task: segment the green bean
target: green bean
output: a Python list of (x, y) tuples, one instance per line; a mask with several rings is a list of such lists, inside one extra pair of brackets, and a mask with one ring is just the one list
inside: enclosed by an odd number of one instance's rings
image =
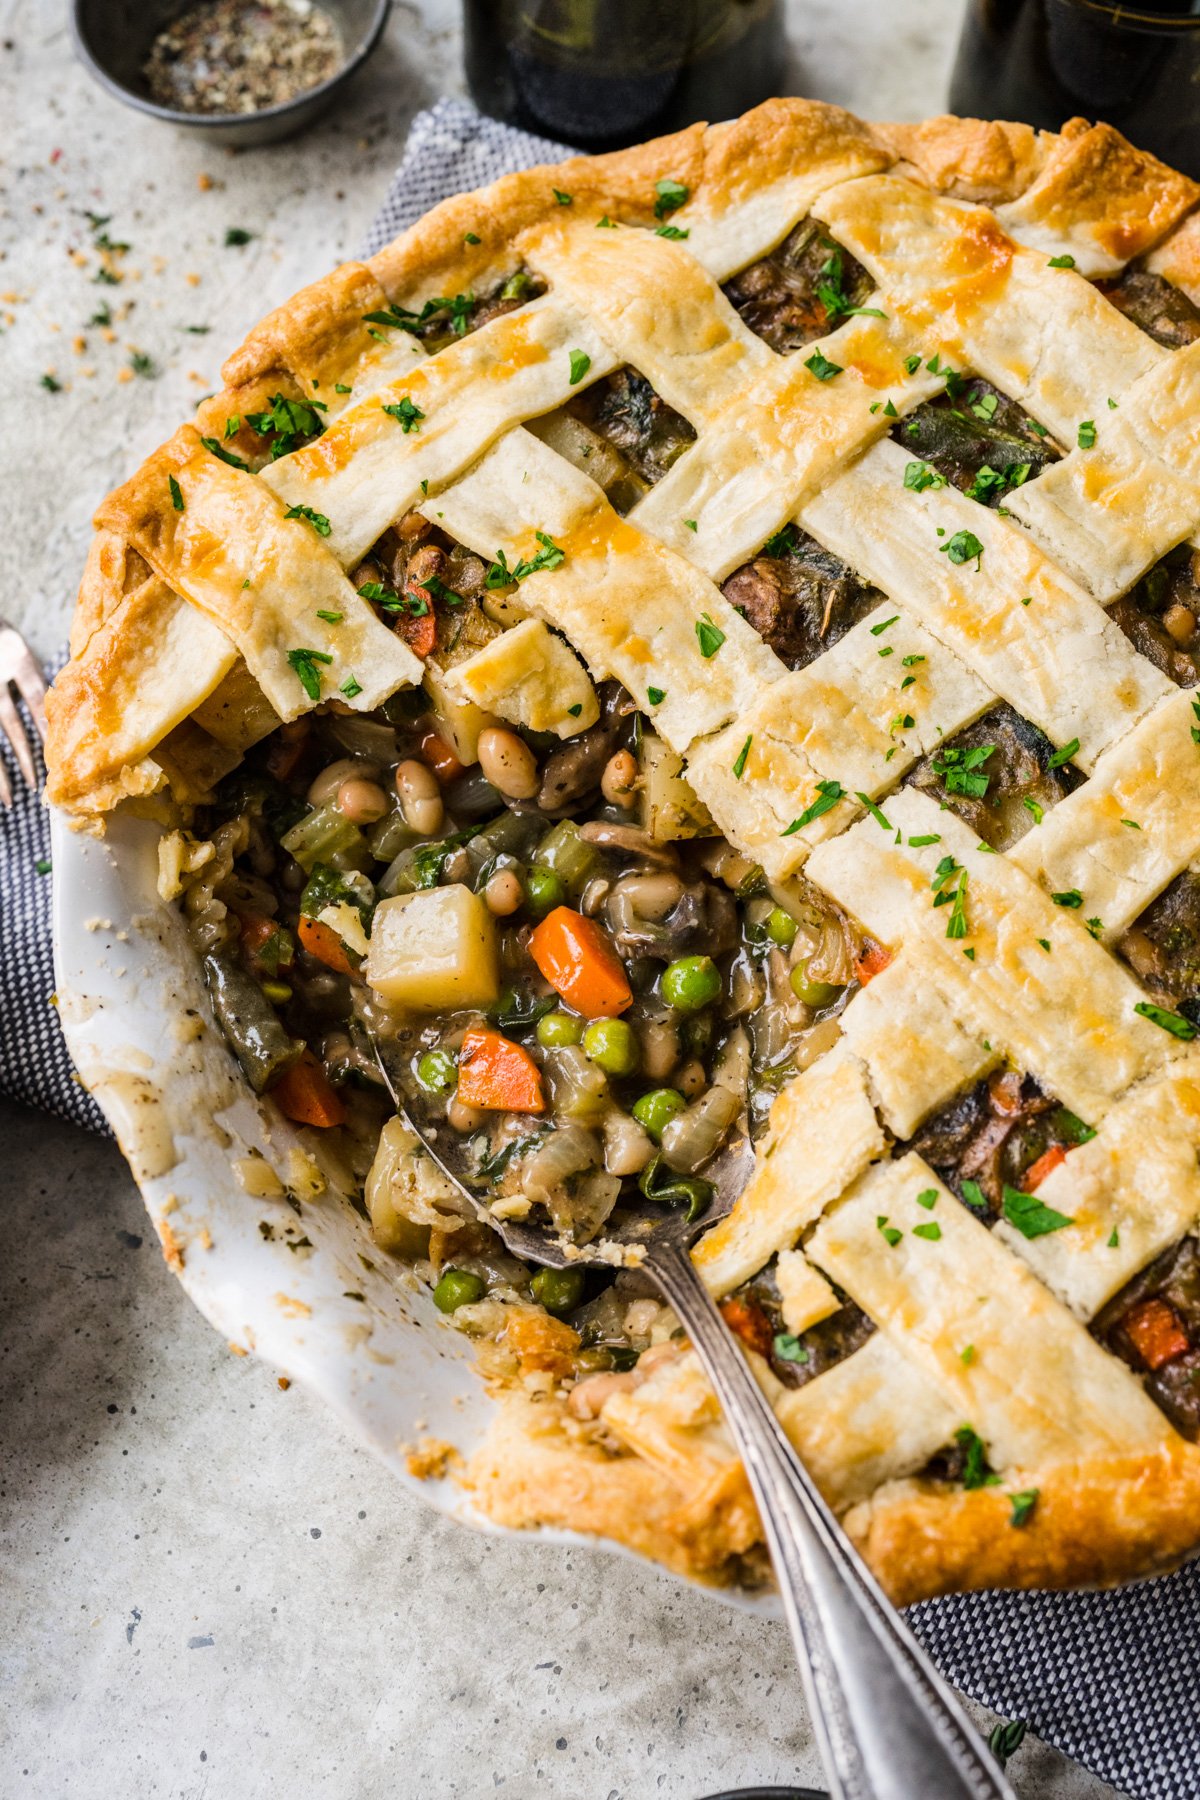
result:
[(618, 1018), (601, 1018), (590, 1021), (583, 1033), (583, 1049), (588, 1058), (606, 1073), (617, 1077), (631, 1075), (639, 1063), (639, 1046), (636, 1034), (625, 1020)]
[(539, 1270), (531, 1280), (531, 1294), (548, 1312), (560, 1316), (573, 1310), (582, 1301), (585, 1285), (585, 1277), (582, 1269), (574, 1268), (559, 1269), (546, 1267)]
[(719, 971), (711, 958), (703, 955), (693, 955), (676, 959), (667, 966), (662, 978), (662, 993), (667, 1002), (678, 1011), (686, 1013), (698, 1012), (713, 1002), (721, 993), (722, 981)]
[(451, 1267), (444, 1270), (433, 1291), (434, 1304), (444, 1313), (453, 1313), (459, 1306), (477, 1303), (486, 1294), (486, 1284), (477, 1274)]
[(223, 954), (211, 953), (202, 960), (206, 982), (216, 1018), (256, 1094), (263, 1093), (296, 1062), (304, 1045), (290, 1038), (261, 987), (235, 962)]
[(633, 1117), (647, 1132), (656, 1143), (661, 1141), (662, 1132), (671, 1119), (682, 1113), (686, 1107), (685, 1099), (676, 1089), (665, 1087), (652, 1090), (640, 1096), (631, 1109)]

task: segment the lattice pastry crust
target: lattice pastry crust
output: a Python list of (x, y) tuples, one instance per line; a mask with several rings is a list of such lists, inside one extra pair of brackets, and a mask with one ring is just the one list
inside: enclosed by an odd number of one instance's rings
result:
[[(751, 1186), (695, 1253), (713, 1292), (723, 1296), (777, 1255), (786, 1318), (802, 1330), (849, 1294), (878, 1327), (858, 1351), (795, 1390), (759, 1369), (782, 1421), (891, 1590), (901, 1601), (963, 1587), (1112, 1581), (1172, 1564), (1200, 1542), (1200, 1455), (1086, 1327), (1101, 1306), (1200, 1215), (1200, 1052), (1134, 1010), (1143, 992), (1111, 943), (1200, 852), (1200, 761), (1193, 706), (1123, 635), (1104, 608), (1200, 526), (1200, 344), (1168, 352), (1121, 314), (1093, 283), (1139, 259), (1200, 302), (1199, 189), (1103, 127), (1072, 120), (1059, 135), (958, 118), (876, 127), (817, 103), (777, 100), (728, 125), (695, 128), (624, 153), (527, 171), (444, 203), (367, 263), (341, 267), (266, 318), (224, 366), (225, 389), (102, 504), (72, 630), (72, 660), (50, 695), (50, 799), (92, 830), (121, 802), (164, 807), (200, 798), (253, 741), (312, 704), (286, 658), (297, 641), (326, 654), (323, 687), (364, 711), (422, 675), (420, 664), (356, 591), (347, 574), (390, 523), (415, 506), (483, 555), (531, 556), (541, 529), (566, 553), (561, 566), (522, 583), (521, 610), (569, 639), (596, 679), (616, 676), (647, 711), (727, 837), (780, 881), (801, 871), (892, 951), (890, 966), (849, 1002), (836, 1045), (781, 1092)], [(471, 1474), (482, 1506), (506, 1524), (549, 1522), (607, 1533), (692, 1574), (715, 1575), (757, 1538), (753, 1508), (711, 1395), (689, 1352), (607, 1401), (602, 1419), (621, 1456), (574, 1431), (559, 1401), (512, 1398)], [(914, 1152), (889, 1159), (889, 1146), (1004, 1058), (1030, 1073), (1096, 1129), (1037, 1190), (1073, 1227), (1031, 1238), (1003, 1222), (988, 1232)], [(888, 427), (938, 391), (937, 358), (987, 379), (1067, 446), (1087, 419), (1096, 433), (992, 512), (945, 484), (914, 491)], [(1088, 778), (1006, 856), (901, 778), (922, 755), (1002, 699), (1039, 726)], [(590, 357), (589, 381), (632, 363), (697, 432), (688, 454), (622, 519), (595, 484), (526, 427), (572, 396), (571, 351)], [(816, 661), (790, 674), (717, 585), (791, 520), (880, 589), (887, 602)], [(812, 215), (868, 270), (885, 316), (847, 317), (814, 346), (841, 374), (822, 382), (802, 356), (780, 357), (745, 325), (720, 288)], [(364, 315), (496, 282), (519, 261), (547, 284), (544, 294), (428, 357), (412, 335), (374, 331)], [(262, 410), (276, 394), (326, 407), (321, 437), (249, 474), (216, 455), (228, 419)], [(1001, 1485), (959, 1490), (915, 1475), (968, 1418), (985, 1441)], [(930, 891), (946, 855), (970, 882), (969, 937), (951, 939)], [(917, 668), (902, 719), (873, 627), (884, 615)], [(655, 182), (686, 184), (685, 235), (655, 235)], [(800, 831), (783, 832), (831, 779), (843, 796)], [(702, 657), (694, 627), (703, 614), (725, 635), (719, 657)], [(936, 550), (966, 530), (983, 553), (959, 564)], [(1036, 1514), (1013, 1530), (1011, 1494), (1036, 1489)], [(1051, 897), (1072, 888), (1085, 893), (1092, 926)], [(384, 409), (408, 400), (424, 416), (418, 432)], [(319, 537), (299, 507), (330, 522)]]

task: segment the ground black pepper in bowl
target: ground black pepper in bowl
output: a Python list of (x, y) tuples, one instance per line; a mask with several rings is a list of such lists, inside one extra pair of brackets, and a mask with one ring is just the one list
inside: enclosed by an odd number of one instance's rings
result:
[(151, 96), (158, 104), (188, 113), (252, 113), (287, 102), (330, 78), (345, 60), (339, 27), (323, 8), (305, 0), (199, 0), (157, 35), (143, 69)]

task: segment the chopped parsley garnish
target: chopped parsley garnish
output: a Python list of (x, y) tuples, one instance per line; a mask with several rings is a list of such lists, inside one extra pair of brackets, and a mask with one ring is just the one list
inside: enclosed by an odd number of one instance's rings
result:
[(183, 512), (185, 503), (180, 486), (174, 475), (169, 475), (168, 480), (169, 490), (173, 507), (178, 512)]
[(354, 698), (363, 691), (362, 686), (354, 675), (350, 675), (341, 685), (339, 691), (348, 698)]
[(910, 375), (915, 374), (921, 365), (921, 355), (918, 353), (912, 353), (904, 359), (904, 366), (906, 373)]
[(328, 537), (331, 533), (331, 525), (329, 519), (324, 515), (307, 506), (295, 505), (285, 513), (285, 519), (303, 519), (309, 522), (318, 535), (322, 537)]
[(683, 522), (685, 527), (695, 533), (698, 528), (696, 519), (685, 519)]
[(248, 466), (246, 462), (235, 454), (225, 449), (218, 439), (211, 437), (202, 437), (201, 441), (204, 447), (225, 464), (242, 472), (248, 472)]
[(104, 302), (88, 320), (89, 326), (105, 328), (112, 326), (112, 313), (109, 304)]
[(973, 1344), (967, 1344), (960, 1353), (960, 1360), (965, 1366), (969, 1366), (976, 1360), (976, 1351)]
[(961, 1188), (964, 1201), (968, 1206), (985, 1213), (989, 1211), (988, 1201), (981, 1187), (974, 1179), (964, 1178), (961, 1182)]
[(956, 565), (962, 565), (974, 559), (978, 570), (984, 547), (980, 541), (973, 533), (964, 530), (956, 533), (944, 544), (939, 546), (939, 552), (948, 554), (950, 561)]
[(497, 551), (496, 558), (489, 569), (485, 581), (487, 589), (495, 589), (511, 585), (538, 571), (557, 569), (565, 559), (565, 552), (554, 543), (549, 535), (539, 530), (535, 534), (541, 548), (529, 559), (523, 558), (510, 570), (503, 549)]
[(1044, 818), (1044, 809), (1041, 804), (1030, 796), (1024, 796), (1022, 803), (1024, 807), (1032, 816), (1035, 824), (1040, 825)]
[(567, 708), (567, 712), (569, 716), (577, 718), (581, 715), (582, 709), (582, 702), (577, 702)]
[(690, 230), (669, 224), (664, 224), (657, 227), (655, 234), (663, 238), (676, 241), (687, 239), (690, 235)]
[(1085, 927), (1093, 938), (1098, 940), (1102, 936), (1104, 928), (1102, 920), (1097, 916), (1089, 917), (1085, 922)]
[(904, 473), (904, 488), (914, 491), (920, 492), (930, 489), (938, 489), (948, 485), (947, 479), (929, 464), (920, 460), (913, 460), (906, 465)]
[(1072, 254), (1060, 254), (1049, 259), (1048, 266), (1056, 269), (1069, 268), (1073, 269), (1075, 265), (1075, 260)]
[(909, 668), (924, 662), (926, 658), (924, 654), (911, 653), (906, 655), (902, 658), (902, 666)]
[(972, 402), (970, 410), (974, 416), (984, 422), (989, 423), (993, 420), (998, 407), (998, 397), (991, 393), (982, 393), (978, 399)]
[(363, 315), (364, 323), (399, 329), (414, 334), (438, 315), (447, 315), (453, 333), (460, 337), (466, 334), (470, 317), (476, 303), (476, 295), (470, 291), (452, 296), (440, 296), (427, 299), (418, 313), (394, 304), (380, 310)]
[(316, 616), (328, 623), (335, 624), (342, 622), (344, 615), (342, 612), (325, 609), (317, 609)]
[(131, 353), (129, 365), (134, 374), (139, 377), (149, 379), (155, 378), (159, 372), (152, 357), (144, 352), (135, 351)]
[(1138, 822), (1128, 818), (1122, 818), (1120, 822), (1123, 826), (1140, 831), (1142, 828)]
[(1010, 1525), (1014, 1528), (1022, 1528), (1027, 1524), (1035, 1509), (1039, 1496), (1039, 1489), (1033, 1488), (1009, 1496), (1011, 1504)]
[(35, 872), (40, 876), (44, 876), (52, 872), (52, 862), (47, 859), (38, 859), (35, 864)]
[(960, 939), (966, 936), (968, 931), (965, 909), (968, 875), (966, 869), (957, 863), (952, 856), (947, 855), (938, 863), (931, 885), (934, 892), (934, 908), (949, 905), (951, 909), (946, 932), (947, 939)]
[(989, 1469), (983, 1440), (971, 1426), (965, 1425), (955, 1432), (955, 1441), (966, 1454), (961, 1478), (964, 1489), (971, 1490), (998, 1484), (1000, 1478)]
[(751, 733), (745, 740), (732, 767), (734, 778), (740, 781), (744, 772), (753, 739)]
[(1134, 1012), (1154, 1023), (1178, 1039), (1185, 1041), (1193, 1040), (1197, 1035), (1197, 1027), (1183, 1015), (1160, 1007), (1150, 1002), (1135, 1003)]
[(843, 796), (844, 791), (837, 780), (824, 780), (817, 783), (817, 798), (785, 830), (781, 835), (787, 837), (801, 830), (818, 818), (831, 810)]
[(762, 548), (762, 555), (768, 557), (780, 557), (789, 553), (795, 549), (797, 540), (797, 531), (794, 524), (789, 523), (784, 525), (780, 530), (770, 536)]
[(1050, 436), (1048, 429), (1033, 419), (1027, 419), (1025, 422), (1028, 428), (1036, 435), (1044, 439)]
[(318, 665), (329, 665), (334, 660), (330, 654), (307, 648), (298, 648), (287, 652), (287, 661), (296, 674), (309, 698), (318, 702), (321, 694), (321, 679)]
[(843, 371), (843, 367), (828, 359), (819, 351), (814, 351), (812, 355), (805, 361), (804, 366), (819, 380), (823, 382), (831, 379)]
[(726, 635), (712, 620), (708, 613), (703, 613), (694, 626), (702, 657), (708, 660), (716, 654), (726, 640)]
[(609, 218), (606, 213), (597, 221), (596, 228), (608, 228), (613, 229), (617, 228), (615, 222)]
[(1118, 1229), (1114, 1227), (1106, 1243), (1106, 1247), (1113, 1248), (1119, 1247), (1119, 1234)]
[(353, 386), (339, 382), (334, 384), (334, 390), (336, 394), (343, 396), (351, 394), (353, 390)]
[(773, 1338), (773, 1353), (778, 1360), (800, 1364), (809, 1362), (809, 1352), (802, 1344), (798, 1336), (788, 1333), (778, 1333)]
[(558, 205), (563, 206), (569, 206), (573, 204), (573, 195), (553, 187), (552, 191)]
[(239, 227), (231, 227), (226, 230), (224, 242), (226, 247), (240, 247), (249, 243), (258, 234)]
[(941, 841), (939, 833), (909, 836), (908, 843), (910, 847), (924, 847)]
[(590, 355), (580, 350), (571, 350), (569, 354), (570, 358), (570, 382), (572, 386), (578, 383), (587, 373), (591, 365)]
[(241, 428), (241, 416), (237, 414), (227, 416), (223, 435), (225, 440), (235, 437)]
[(1036, 1194), (1013, 1188), (1005, 1184), (1003, 1188), (1003, 1217), (1027, 1240), (1050, 1234), (1073, 1224), (1073, 1219), (1057, 1211), (1038, 1198)]
[(899, 620), (900, 615), (893, 615), (887, 619), (876, 624), (870, 627), (871, 635), (878, 636), (888, 629)]
[(664, 177), (655, 182), (656, 200), (654, 210), (655, 217), (661, 220), (684, 205), (689, 196), (689, 188), (684, 184), (673, 179)]
[(1056, 905), (1068, 909), (1080, 909), (1084, 901), (1081, 892), (1076, 889), (1051, 893), (1051, 900)]
[(890, 1247), (895, 1247), (901, 1240), (903, 1233), (900, 1229), (889, 1225), (887, 1215), (878, 1215), (876, 1221), (877, 1227)]
[(427, 415), (407, 396), (403, 396), (399, 403), (383, 405), (382, 410), (391, 417), (401, 424), (403, 431), (406, 435), (414, 431), (419, 431), (420, 423)]
[(464, 597), (452, 589), (436, 575), (431, 576), (417, 583), (431, 598), (451, 607), (457, 607), (464, 604)]
[(938, 1197), (938, 1190), (934, 1188), (928, 1188), (916, 1196), (916, 1203), (926, 1210), (931, 1210), (935, 1207)]
[(1077, 737), (1052, 754), (1048, 762), (1048, 768), (1057, 769), (1069, 763), (1080, 747), (1080, 743)]
[(57, 393), (62, 391), (62, 385), (53, 374), (46, 372), (40, 378), (40, 385), (47, 391), (51, 393)]
[(1024, 1740), (1027, 1728), (1024, 1720), (1016, 1720), (998, 1723), (990, 1733), (987, 1741), (989, 1749), (1003, 1768), (1009, 1759), (1020, 1747)]
[(1089, 449), (1095, 446), (1097, 436), (1094, 422), (1086, 419), (1079, 424), (1077, 436), (1077, 443), (1080, 448)]
[(869, 813), (883, 829), (891, 832), (893, 828), (879, 806), (863, 792), (857, 792), (855, 796)]
[(269, 411), (246, 415), (246, 422), (258, 435), (271, 438), (270, 453), (272, 462), (295, 449), (301, 440), (320, 435), (324, 427), (319, 414), (327, 410), (323, 402), (291, 401), (280, 394), (271, 395)]
[(931, 766), (934, 772), (942, 777), (946, 792), (977, 798), (985, 797), (991, 777), (978, 771), (996, 750), (995, 744), (986, 744), (967, 749), (945, 746), (932, 758)]
[(941, 1239), (942, 1234), (940, 1225), (935, 1221), (931, 1221), (913, 1227), (913, 1236), (930, 1241), (937, 1241)]
[(647, 689), (647, 695), (648, 703), (656, 706), (662, 703), (666, 696), (665, 690), (650, 685)]

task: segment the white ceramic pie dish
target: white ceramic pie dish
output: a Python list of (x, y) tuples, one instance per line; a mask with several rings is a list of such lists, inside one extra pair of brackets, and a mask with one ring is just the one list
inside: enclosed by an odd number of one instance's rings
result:
[[(77, 1069), (116, 1133), (173, 1269), (197, 1307), (235, 1350), (256, 1355), (313, 1392), (421, 1499), (462, 1524), (498, 1532), (453, 1477), (416, 1479), (406, 1466), (409, 1449), (425, 1436), (450, 1442), (467, 1459), (483, 1438), (492, 1405), (474, 1368), (471, 1344), (445, 1324), (428, 1293), (374, 1246), (367, 1223), (330, 1179), (323, 1195), (298, 1203), (244, 1191), (236, 1167), (262, 1157), (285, 1186), (295, 1184), (300, 1133), (254, 1100), (213, 1022), (195, 955), (181, 916), (156, 893), (158, 827), (116, 816), (104, 841), (72, 832), (58, 814), (53, 816), (55, 970), (60, 1017)], [(611, 1541), (543, 1527), (541, 1538), (633, 1554)], [(735, 1604), (775, 1612), (773, 1596), (703, 1588)], [(288, 1246), (302, 1236), (312, 1248)]]

